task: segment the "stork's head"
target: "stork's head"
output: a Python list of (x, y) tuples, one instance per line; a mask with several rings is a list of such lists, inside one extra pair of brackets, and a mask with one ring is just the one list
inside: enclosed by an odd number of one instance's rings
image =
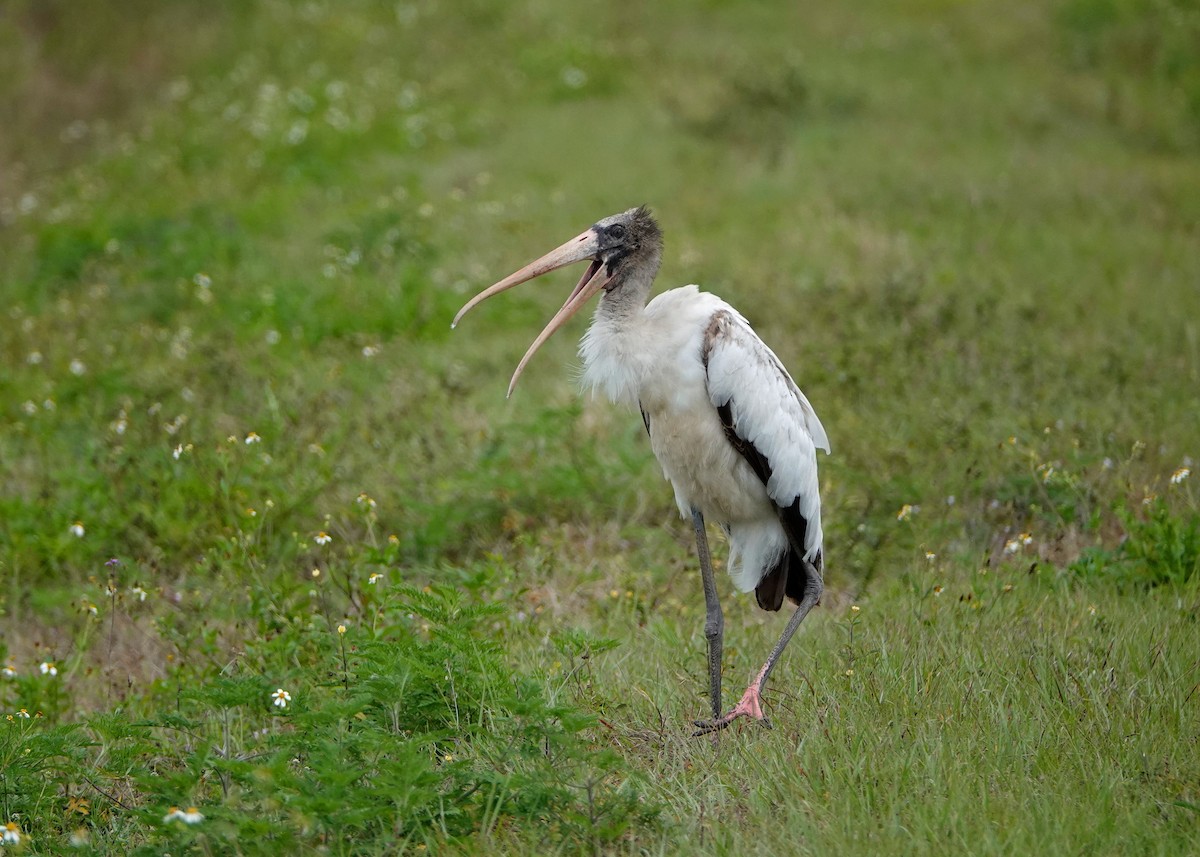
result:
[(602, 290), (615, 296), (626, 287), (641, 290), (643, 301), (661, 260), (662, 236), (659, 226), (645, 205), (600, 220), (587, 230), (554, 250), (479, 293), (460, 309), (452, 324), (453, 328), (468, 311), (489, 297), (554, 270), (576, 262), (589, 261), (588, 267), (560, 310), (536, 338), (520, 362), (510, 382), (508, 393), (510, 397), (522, 372), (534, 353), (594, 295)]
[(598, 251), (594, 257), (593, 266), (603, 267), (607, 279), (599, 286), (606, 291), (612, 291), (624, 285), (633, 273), (649, 280), (657, 273), (662, 251), (662, 232), (647, 207), (641, 206), (606, 218), (596, 223), (585, 235), (595, 235), (598, 242)]

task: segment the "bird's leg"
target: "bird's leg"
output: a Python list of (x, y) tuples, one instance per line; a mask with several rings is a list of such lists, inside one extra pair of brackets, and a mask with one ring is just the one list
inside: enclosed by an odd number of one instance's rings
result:
[(764, 665), (747, 688), (738, 704), (725, 716), (714, 716), (713, 721), (696, 721), (697, 730), (693, 737), (724, 729), (739, 717), (747, 716), (761, 721), (769, 727), (770, 723), (762, 712), (761, 692), (772, 670), (796, 630), (812, 608), (818, 603), (823, 589), (823, 583), (819, 570), (806, 564), (807, 579), (803, 596), (800, 602)]
[(723, 613), (718, 599), (703, 515), (698, 509), (692, 509), (692, 519), (695, 532), (706, 606), (705, 635), (707, 644), (710, 685), (710, 700), (714, 719), (719, 718), (721, 714), (721, 699), (723, 635)]

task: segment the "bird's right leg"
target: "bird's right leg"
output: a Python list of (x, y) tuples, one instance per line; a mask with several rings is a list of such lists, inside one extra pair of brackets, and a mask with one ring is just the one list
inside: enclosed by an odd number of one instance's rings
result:
[(717, 721), (721, 716), (722, 653), (723, 649), (723, 613), (718, 599), (703, 515), (698, 509), (692, 509), (692, 520), (695, 532), (706, 606), (705, 633), (707, 644), (710, 685), (710, 697), (713, 719)]
[(812, 608), (819, 602), (823, 589), (823, 583), (820, 570), (808, 564), (804, 590), (800, 602), (763, 667), (751, 682), (737, 706), (723, 717), (716, 717), (710, 722), (697, 722), (698, 731), (692, 737), (710, 733), (715, 733), (726, 728), (736, 719), (744, 716), (759, 720), (769, 727), (770, 723), (763, 714), (761, 696), (762, 690), (771, 672), (797, 629)]

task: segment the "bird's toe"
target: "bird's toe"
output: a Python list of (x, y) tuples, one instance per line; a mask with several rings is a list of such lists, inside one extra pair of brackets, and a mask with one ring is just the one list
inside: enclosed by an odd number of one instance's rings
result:
[(715, 733), (726, 728), (731, 721), (724, 718), (714, 720), (698, 720), (692, 721), (697, 730), (692, 733), (692, 737), (698, 737), (709, 734)]

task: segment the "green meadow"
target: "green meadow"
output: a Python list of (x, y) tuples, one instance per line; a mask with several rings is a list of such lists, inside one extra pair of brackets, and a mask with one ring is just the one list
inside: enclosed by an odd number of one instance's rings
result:
[[(1183, 855), (1200, 853), (1200, 12), (1194, 0), (558, 3), (467, 0), (258, 2), (9, 0), (0, 20), (0, 854)], [(578, 276), (552, 275), (491, 300), (450, 331), (450, 318), (471, 295), (609, 214), (647, 203), (667, 236), (660, 289), (696, 282), (737, 306), (788, 367), (821, 416), (834, 452), (821, 458), (827, 593), (787, 649), (763, 697), (773, 729), (740, 720), (715, 743), (690, 733), (708, 710), (703, 600), (690, 523), (680, 519), (637, 416), (578, 391), (578, 318), (537, 354), (511, 401), (503, 397), (512, 368)], [(786, 621), (734, 592), (723, 570), (728, 549), (711, 528), (726, 623), (726, 708), (757, 669)]]

